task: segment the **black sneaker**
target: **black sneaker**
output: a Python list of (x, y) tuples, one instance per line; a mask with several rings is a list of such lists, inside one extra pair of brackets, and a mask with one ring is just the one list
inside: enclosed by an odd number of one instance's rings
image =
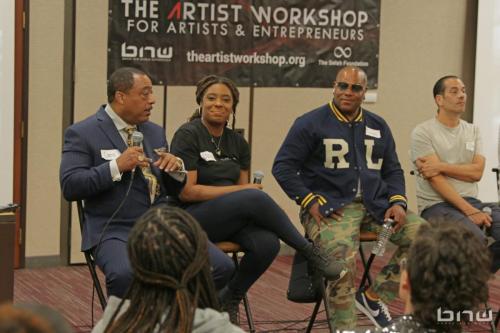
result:
[(227, 303), (222, 305), (222, 311), (224, 311), (228, 313), (229, 317), (231, 323), (239, 327), (240, 323), (239, 306), (239, 302), (233, 302), (231, 303)]
[(347, 272), (347, 270), (344, 265), (339, 262), (329, 258), (323, 252), (321, 248), (310, 242), (301, 252), (301, 253), (308, 261), (314, 269), (318, 270), (323, 276), (329, 280), (334, 281), (341, 279)]
[(219, 291), (218, 295), (219, 301), (221, 305), (221, 310), (228, 313), (229, 315), (230, 322), (235, 325), (239, 326), (239, 306), (241, 299), (242, 301), (243, 296), (231, 290), (226, 286)]
[(357, 309), (363, 313), (374, 323), (377, 328), (383, 328), (391, 325), (392, 319), (386, 304), (381, 301), (382, 300), (373, 301), (367, 298), (364, 291), (358, 290), (355, 296), (356, 305)]

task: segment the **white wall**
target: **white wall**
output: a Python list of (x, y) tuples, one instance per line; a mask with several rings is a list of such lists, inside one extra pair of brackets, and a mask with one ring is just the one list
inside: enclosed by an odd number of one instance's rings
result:
[(0, 3), (0, 155), (2, 159), (2, 163), (0, 163), (0, 205), (12, 202), (13, 198), (13, 136), (14, 114), (14, 36), (15, 0), (2, 0)]
[(483, 177), (479, 184), (479, 196), (482, 201), (498, 201), (498, 196), (495, 184), (496, 181), (495, 176), (490, 170), (499, 165), (499, 147), (497, 146), (499, 141), (500, 111), (500, 85), (498, 79), (500, 72), (500, 1), (496, 0), (479, 0), (477, 32), (476, 63), (474, 109), (474, 123), (478, 125), (483, 139), (483, 151), (486, 158), (486, 165)]
[(64, 1), (58, 0), (30, 0), (29, 43), (28, 149), (27, 163), (26, 210), (26, 245), (25, 252), (27, 257), (40, 256), (59, 256), (61, 194), (59, 184), (59, 166), (62, 147), (63, 89), (63, 47), (64, 25)]

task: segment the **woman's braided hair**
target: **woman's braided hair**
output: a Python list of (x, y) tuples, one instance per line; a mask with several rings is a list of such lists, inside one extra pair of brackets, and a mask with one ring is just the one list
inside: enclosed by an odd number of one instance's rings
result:
[(233, 101), (232, 112), (233, 113), (232, 122), (231, 126), (234, 130), (236, 117), (235, 119), (236, 108), (239, 101), (239, 93), (238, 89), (233, 81), (226, 77), (214, 75), (208, 75), (199, 80), (196, 85), (196, 90), (195, 94), (197, 103), (200, 107), (196, 109), (189, 119), (189, 121), (199, 118), (201, 118), (201, 104), (205, 93), (207, 89), (211, 86), (215, 84), (223, 84), (230, 90), (232, 97)]
[(193, 217), (180, 208), (159, 205), (150, 209), (137, 221), (130, 234), (128, 244), (128, 251), (133, 273), (133, 281), (124, 299), (130, 299), (130, 305), (124, 314), (116, 318), (124, 301), (123, 300), (111, 319), (105, 332), (185, 332), (191, 332), (194, 315), (196, 308), (210, 308), (219, 309), (209, 265), (207, 236)]

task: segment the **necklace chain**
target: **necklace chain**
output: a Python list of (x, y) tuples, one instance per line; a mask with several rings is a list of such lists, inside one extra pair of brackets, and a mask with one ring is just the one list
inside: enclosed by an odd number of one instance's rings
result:
[(221, 142), (224, 132), (223, 132), (221, 136), (219, 138), (217, 143), (216, 144), (215, 139), (211, 134), (211, 141), (214, 145), (216, 149), (215, 151), (216, 155), (220, 157), (221, 155), (221, 151), (220, 146)]

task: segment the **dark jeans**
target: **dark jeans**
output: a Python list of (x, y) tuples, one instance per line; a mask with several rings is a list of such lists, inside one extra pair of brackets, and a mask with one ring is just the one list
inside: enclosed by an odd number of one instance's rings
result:
[(245, 254), (241, 261), (240, 268), (229, 284), (230, 289), (246, 292), (250, 287), (270, 265), (279, 251), (279, 238), (295, 249), (302, 249), (309, 243), (293, 225), (284, 211), (262, 190), (249, 189), (226, 194), (217, 198), (203, 202), (190, 205), (185, 209), (196, 218), (207, 233), (209, 238), (212, 242), (233, 241), (240, 244), (245, 249)]
[[(102, 270), (106, 278), (107, 296), (113, 295), (122, 298), (124, 297), (132, 281), (133, 275), (127, 253), (127, 245), (125, 241), (118, 239), (108, 239), (101, 243), (100, 248), (97, 254), (96, 263)], [(216, 289), (220, 289), (225, 286), (234, 274), (234, 264), (230, 258), (213, 244), (209, 243), (208, 249), (210, 262), (212, 267), (212, 275), (215, 283)]]
[[(421, 214), (422, 217), (427, 220), (436, 219), (454, 220), (460, 223), (470, 230), (482, 240), (487, 239), (484, 231), (470, 220), (471, 219), (457, 209), (452, 205), (446, 202), (441, 202), (425, 209)], [(474, 207), (482, 211), (485, 206), (491, 208), (491, 214), (492, 220), (491, 227), (487, 230), (491, 236), (496, 241), (490, 245), (489, 249), (493, 256), (492, 271), (494, 272), (500, 268), (500, 207), (495, 203), (483, 203), (479, 200), (469, 197), (463, 198)]]

